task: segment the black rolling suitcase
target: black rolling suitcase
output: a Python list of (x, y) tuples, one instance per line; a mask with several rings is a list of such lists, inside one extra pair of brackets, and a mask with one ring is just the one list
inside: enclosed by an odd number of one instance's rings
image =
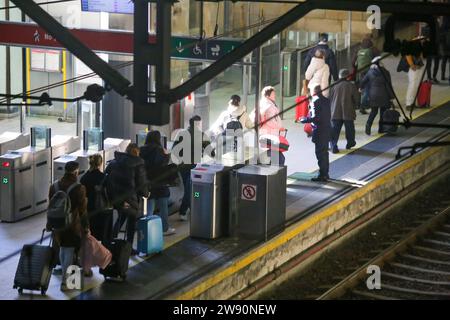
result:
[[(394, 109), (387, 109), (383, 114), (383, 122), (394, 122), (398, 123), (400, 118), (400, 113)], [(398, 125), (391, 125), (383, 124), (383, 131), (385, 131), (389, 133), (394, 133), (397, 131), (398, 127)]]
[(53, 267), (54, 255), (54, 250), (51, 246), (51, 237), (50, 240), (50, 244), (47, 246), (42, 245), (43, 238), (45, 233), (45, 229), (43, 229), (40, 245), (24, 245), (21, 254), (14, 280), (14, 289), (18, 289), (19, 294), (22, 294), (23, 289), (32, 290), (40, 290), (42, 295), (45, 295), (48, 288)]
[[(122, 280), (126, 279), (126, 274), (128, 270), (128, 265), (132, 250), (132, 245), (126, 239), (126, 231), (125, 233), (124, 239), (114, 239), (110, 242), (104, 244), (106, 248), (110, 251), (112, 255), (112, 259), (110, 264), (104, 269), (100, 268), (99, 272), (104, 276), (105, 280), (109, 278), (122, 279)], [(111, 225), (112, 227), (112, 220)], [(127, 222), (128, 225), (128, 219)]]
[(125, 279), (128, 268), (129, 259), (131, 255), (132, 247), (128, 241), (120, 239), (114, 239), (111, 243), (105, 244), (106, 248), (112, 253), (112, 260), (110, 264), (104, 269), (99, 269), (100, 273), (106, 278), (104, 279), (110, 278)]

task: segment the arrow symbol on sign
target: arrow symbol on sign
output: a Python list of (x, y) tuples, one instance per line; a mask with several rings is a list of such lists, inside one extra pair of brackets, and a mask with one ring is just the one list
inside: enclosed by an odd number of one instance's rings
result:
[(178, 46), (176, 46), (176, 50), (180, 53), (182, 53), (184, 51), (184, 47), (183, 49), (182, 46), (181, 41), (180, 41)]

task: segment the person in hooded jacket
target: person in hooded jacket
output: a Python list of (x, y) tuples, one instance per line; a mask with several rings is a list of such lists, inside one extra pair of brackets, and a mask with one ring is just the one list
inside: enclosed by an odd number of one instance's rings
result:
[[(328, 65), (329, 69), (334, 81), (338, 81), (338, 69), (335, 55), (332, 49), (328, 45), (328, 34), (322, 33), (320, 36), (320, 41), (316, 46), (309, 50), (305, 59), (304, 66), (304, 70), (307, 70), (312, 62), (312, 61), (316, 54), (316, 50), (321, 50), (324, 54), (324, 62)], [(312, 87), (311, 92), (313, 92), (314, 87)], [(332, 79), (329, 77), (328, 82)], [(321, 87), (324, 88), (326, 87)]]
[(389, 71), (385, 69), (380, 61), (381, 57), (379, 56), (372, 60), (372, 65), (361, 83), (361, 90), (369, 90), (369, 103), (371, 110), (366, 125), (365, 131), (367, 135), (371, 135), (371, 127), (378, 113), (378, 109), (380, 112), (378, 133), (383, 133), (384, 131), (381, 124), (384, 112), (391, 107), (391, 101), (395, 96), (392, 90), (391, 77)]
[(314, 92), (314, 87), (320, 86), (324, 90), (322, 94), (327, 98), (329, 93), (328, 86), (329, 88), (329, 79), (330, 71), (329, 67), (325, 62), (325, 52), (319, 48), (315, 53), (315, 55), (312, 59), (310, 64), (305, 74), (305, 80), (309, 81), (308, 88), (310, 93)]
[(241, 98), (237, 95), (232, 95), (228, 104), (227, 110), (223, 111), (218, 118), (211, 127), (209, 131), (210, 131), (212, 135), (216, 136), (223, 133), (227, 128), (227, 124), (231, 121), (238, 120), (241, 124), (243, 130), (248, 129), (252, 129), (254, 125), (246, 111), (245, 106), (240, 105)]
[[(105, 171), (108, 176), (108, 180), (107, 187), (110, 200), (119, 214), (119, 219), (115, 224), (113, 230), (114, 237), (116, 238), (122, 225), (127, 219), (127, 224), (126, 235), (127, 241), (133, 244), (137, 218), (140, 216), (140, 202), (143, 197), (149, 197), (147, 176), (145, 168), (145, 164), (143, 159), (139, 157), (139, 147), (134, 143), (130, 143), (127, 148), (125, 153), (116, 151), (114, 155), (114, 159), (108, 166)], [(134, 248), (131, 253), (135, 255), (138, 253)]]
[(150, 197), (147, 206), (147, 214), (150, 215), (154, 213), (156, 206), (159, 210), (159, 215), (162, 221), (164, 235), (169, 235), (174, 234), (176, 230), (168, 225), (168, 218), (170, 191), (166, 181), (174, 174), (170, 172), (170, 168), (168, 165), (170, 157), (161, 144), (161, 135), (159, 131), (155, 130), (148, 133), (146, 138), (145, 145), (140, 148), (140, 155), (143, 160), (144, 158), (147, 174), (147, 178), (150, 184)]
[[(358, 71), (356, 75), (356, 83), (358, 86), (370, 68), (370, 64), (374, 57), (379, 56), (381, 53), (374, 45), (371, 39), (371, 35), (366, 35), (362, 41), (359, 48), (355, 54), (352, 60), (352, 64), (354, 69), (353, 73), (354, 72)], [(368, 93), (365, 89), (361, 94), (361, 100), (359, 105), (361, 114), (367, 114), (366, 109), (369, 109), (369, 104)]]
[[(247, 128), (248, 129), (252, 129), (254, 125), (246, 111), (245, 106), (240, 105), (241, 98), (237, 95), (232, 95), (228, 104), (227, 110), (223, 111), (218, 118), (213, 124), (210, 128), (208, 133), (218, 141), (219, 136), (221, 135), (226, 137), (230, 134), (234, 134), (233, 136), (236, 138), (239, 133), (241, 138), (242, 138)], [(234, 151), (237, 152), (237, 141), (235, 140), (234, 144)], [(224, 139), (222, 144), (226, 145), (228, 139)], [(235, 132), (233, 133), (227, 132), (227, 130), (231, 130)], [(237, 132), (239, 129), (241, 132)]]

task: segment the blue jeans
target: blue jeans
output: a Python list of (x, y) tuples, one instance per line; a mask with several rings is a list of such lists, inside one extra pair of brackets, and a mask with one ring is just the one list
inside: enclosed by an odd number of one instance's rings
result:
[(74, 263), (74, 259), (75, 249), (74, 247), (60, 247), (59, 256), (62, 269), (63, 281), (66, 277), (66, 274), (68, 267)]
[(167, 231), (169, 227), (168, 220), (168, 205), (169, 197), (163, 197), (165, 198), (149, 199), (147, 202), (147, 215), (151, 215), (154, 214), (155, 208), (155, 204), (158, 209), (159, 207), (159, 211), (158, 215), (161, 217), (163, 229), (163, 233)]
[(191, 175), (190, 170), (185, 172), (181, 172), (184, 188), (184, 193), (181, 205), (179, 211), (180, 215), (186, 215), (188, 209), (190, 208), (191, 204), (191, 192), (192, 194), (191, 187)]

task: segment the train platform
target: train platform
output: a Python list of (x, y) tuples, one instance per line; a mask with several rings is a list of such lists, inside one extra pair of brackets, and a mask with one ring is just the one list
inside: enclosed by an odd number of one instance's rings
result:
[[(329, 172), (333, 180), (328, 183), (312, 183), (310, 178), (315, 169), (298, 170), (298, 166), (290, 170), (287, 191), (287, 222), (285, 231), (266, 242), (251, 241), (234, 238), (224, 238), (212, 241), (189, 238), (189, 222), (179, 222), (176, 214), (170, 217), (170, 221), (177, 230), (177, 234), (165, 238), (165, 250), (160, 254), (147, 257), (131, 257), (126, 282), (105, 281), (95, 268), (94, 277), (85, 279), (83, 291), (59, 291), (61, 275), (53, 274), (46, 296), (25, 293), (21, 295), (11, 288), (21, 249), (24, 244), (37, 242), (45, 222), (45, 214), (40, 214), (14, 224), (0, 223), (0, 299), (85, 299), (89, 300), (104, 299), (223, 299), (232, 297), (252, 283), (282, 264), (326, 238), (338, 234), (342, 228), (415, 183), (425, 176), (447, 164), (450, 159), (450, 148), (431, 148), (412, 156), (395, 159), (398, 148), (420, 142), (447, 139), (448, 130), (412, 127), (407, 130), (401, 127), (395, 135), (376, 135), (350, 152), (333, 157)], [(425, 123), (435, 123), (450, 124), (450, 102), (419, 111), (415, 120)], [(302, 158), (313, 158), (313, 153), (301, 148)]]

